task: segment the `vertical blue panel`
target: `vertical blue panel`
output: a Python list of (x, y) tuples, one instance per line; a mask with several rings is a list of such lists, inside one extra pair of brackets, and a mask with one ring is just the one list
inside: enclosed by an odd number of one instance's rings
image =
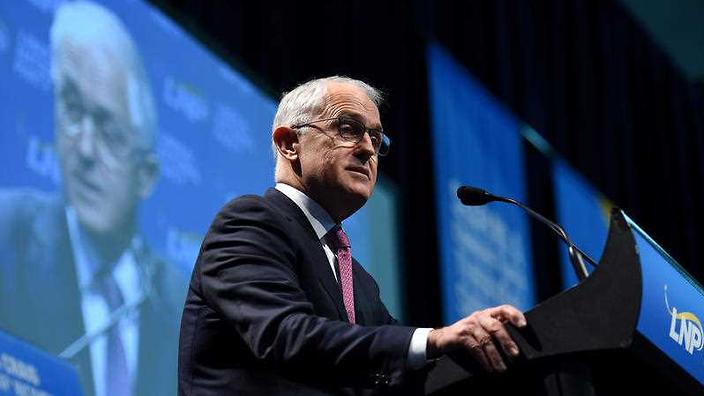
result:
[[(557, 220), (563, 227), (575, 244), (591, 257), (598, 261), (601, 256), (607, 237), (610, 212), (612, 205), (590, 183), (561, 160), (556, 160), (553, 169), (554, 175), (555, 197)], [(566, 246), (561, 251), (561, 275), (563, 288), (571, 287), (577, 283), (577, 278), (570, 262)]]
[(498, 203), (477, 207), (461, 206), (455, 194), (457, 187), (463, 184), (478, 186), (499, 195), (525, 200), (524, 169), (520, 124), (444, 50), (435, 44), (428, 48), (429, 74), (439, 227), (438, 233), (440, 240), (444, 320), (450, 322), (485, 307), (508, 303), (525, 310), (534, 304), (535, 297), (527, 219), (521, 209)]
[[(380, 175), (372, 196), (364, 207), (344, 222), (344, 227), (348, 232), (353, 249), (353, 255), (375, 279), (379, 286), (382, 300), (391, 314), (397, 319), (403, 321), (404, 315), (401, 282), (402, 271), (399, 261), (399, 248), (398, 244), (396, 203), (397, 197), (394, 184)], [(383, 157), (380, 163), (380, 167), (385, 166)]]

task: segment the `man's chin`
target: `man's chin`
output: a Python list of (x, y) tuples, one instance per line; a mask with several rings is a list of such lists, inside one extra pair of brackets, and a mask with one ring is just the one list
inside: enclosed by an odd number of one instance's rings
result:
[(104, 235), (114, 231), (115, 225), (106, 217), (106, 211), (96, 206), (86, 207), (88, 206), (80, 206), (75, 207), (77, 218), (79, 223), (85, 230), (98, 235)]
[(365, 185), (364, 186), (356, 185), (348, 190), (348, 201), (350, 206), (354, 206), (354, 211), (355, 211), (362, 207), (367, 201), (371, 197), (372, 189)]
[(346, 184), (345, 189), (350, 195), (360, 196), (359, 197), (365, 200), (370, 197), (373, 189), (373, 185), (369, 179), (363, 176), (351, 178)]

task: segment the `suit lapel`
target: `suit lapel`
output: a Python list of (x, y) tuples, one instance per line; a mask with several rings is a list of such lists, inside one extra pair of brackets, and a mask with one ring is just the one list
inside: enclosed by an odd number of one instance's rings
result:
[(371, 300), (367, 286), (364, 282), (364, 279), (360, 272), (362, 270), (359, 263), (353, 258), (353, 273), (354, 291), (355, 313), (357, 323), (361, 325), (367, 325), (371, 324), (370, 319), (370, 313), (369, 304)]
[[(35, 301), (36, 305), (31, 311), (40, 322), (36, 323), (37, 338), (41, 340), (41, 346), (54, 354), (58, 354), (83, 335), (85, 330), (81, 305), (81, 297), (75, 263), (68, 231), (63, 204), (57, 200), (49, 204), (49, 210), (46, 216), (39, 217), (33, 225), (32, 235), (33, 239), (32, 244), (36, 247), (29, 256), (28, 267), (36, 269), (28, 275), (33, 279), (25, 284), (32, 284), (37, 290), (41, 290), (42, 298)], [(93, 381), (91, 359), (88, 346), (69, 361), (78, 368), (83, 388), (87, 395), (93, 395)], [(53, 323), (50, 338), (41, 323)]]
[(155, 267), (142, 248), (134, 250), (135, 263), (143, 274), (146, 287), (142, 289), (144, 293), (149, 293), (144, 301), (138, 308), (139, 315), (138, 326), (138, 346), (137, 373), (134, 390), (136, 394), (147, 394), (151, 391), (150, 386), (158, 376), (172, 373), (155, 371), (155, 365), (147, 363), (154, 360), (154, 356), (149, 355), (156, 353), (169, 353), (163, 347), (164, 340), (169, 340), (163, 335), (164, 327), (168, 322), (164, 317), (159, 315), (159, 308), (156, 303), (159, 299), (159, 292), (155, 287), (154, 281), (159, 274), (155, 273)]
[(308, 219), (299, 207), (285, 195), (276, 189), (271, 188), (266, 191), (265, 197), (286, 217), (291, 221), (295, 221), (303, 231), (301, 234), (307, 252), (313, 257), (311, 265), (315, 266), (315, 274), (336, 308), (341, 320), (347, 321), (348, 319), (344, 306), (340, 287), (332, 272), (329, 262), (321, 243)]
[(172, 263), (164, 262), (145, 245), (140, 243), (133, 248), (134, 259), (141, 272), (145, 299), (138, 309), (139, 318), (138, 323), (139, 332), (138, 346), (137, 373), (133, 391), (135, 395), (176, 394), (175, 383), (166, 384), (153, 380), (157, 378), (170, 378), (176, 375), (178, 358), (177, 353), (180, 314), (185, 296), (174, 294), (175, 288), (186, 287), (186, 279), (181, 277), (173, 267), (169, 267)]
[[(176, 336), (170, 333), (174, 330), (168, 326), (176, 326), (175, 322), (162, 312), (164, 307), (160, 307), (157, 303), (159, 296), (151, 296), (139, 307), (139, 329), (137, 369), (137, 374), (134, 386), (134, 393), (140, 395), (158, 393), (157, 389), (172, 389), (154, 380), (157, 378), (168, 378), (176, 374), (176, 366), (169, 363), (164, 365), (164, 362), (175, 362), (178, 357), (175, 349), (176, 345), (171, 343), (176, 340)], [(166, 360), (163, 355), (170, 355)], [(154, 362), (161, 362), (161, 364), (154, 364)]]

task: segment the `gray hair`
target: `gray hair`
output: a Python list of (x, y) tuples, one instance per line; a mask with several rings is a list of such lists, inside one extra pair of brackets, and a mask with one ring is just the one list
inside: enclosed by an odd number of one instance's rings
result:
[[(373, 103), (378, 107), (383, 103), (383, 95), (381, 91), (362, 81), (343, 76), (332, 76), (308, 81), (296, 87), (292, 90), (284, 94), (278, 106), (277, 111), (272, 124), (272, 131), (281, 126), (288, 126), (306, 123), (311, 121), (324, 111), (324, 102), (328, 89), (329, 83), (342, 83), (354, 85), (362, 89), (368, 96)], [(272, 141), (272, 149), (275, 160), (278, 152), (274, 143)]]
[(62, 44), (66, 41), (88, 45), (92, 47), (105, 48), (117, 56), (127, 75), (127, 96), (130, 117), (130, 121), (137, 131), (141, 149), (153, 150), (155, 143), (157, 131), (157, 115), (149, 81), (135, 43), (121, 20), (109, 10), (100, 5), (88, 1), (80, 0), (61, 4), (57, 10), (50, 31), (50, 38), (52, 54), (51, 73), (52, 79), (55, 85), (59, 82), (59, 65), (63, 57), (58, 55), (63, 54)]

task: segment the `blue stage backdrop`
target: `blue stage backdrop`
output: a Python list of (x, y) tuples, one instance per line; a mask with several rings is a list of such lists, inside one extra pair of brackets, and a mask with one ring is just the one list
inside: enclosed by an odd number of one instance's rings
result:
[(443, 49), (437, 45), (431, 45), (427, 51), (428, 56), (436, 187), (441, 257), (441, 276), (443, 299), (444, 321), (453, 321), (476, 310), (499, 304), (509, 303), (526, 310), (535, 303), (534, 280), (527, 218), (520, 209), (495, 202), (478, 208), (462, 206), (456, 197), (456, 190), (460, 185), (467, 184), (483, 188), (496, 194), (523, 200), (526, 195), (524, 181), (524, 164), (520, 132), (521, 124), (513, 117), (464, 69)]
[[(555, 200), (557, 220), (576, 244), (591, 257), (598, 262), (602, 254), (607, 239), (610, 211), (613, 205), (583, 177), (561, 159), (555, 159), (553, 167), (553, 174), (555, 193)], [(563, 290), (577, 284), (577, 279), (566, 248), (561, 248), (561, 274)]]
[[(27, 302), (16, 296), (14, 305), (0, 303), (0, 327), (12, 331), (28, 323), (31, 330), (17, 335), (54, 354), (65, 352), (76, 333), (60, 331), (62, 318), (36, 317), (50, 303), (74, 304), (78, 328), (101, 329), (92, 316), (90, 308), (75, 301), (82, 274), (92, 265), (90, 258), (99, 248), (110, 252), (110, 246), (89, 246), (93, 236), (106, 234), (127, 235), (136, 230), (127, 259), (134, 262), (147, 252), (152, 263), (165, 263), (170, 271), (183, 274), (169, 287), (185, 296), (189, 275), (205, 232), (218, 209), (235, 196), (248, 193), (260, 194), (273, 185), (273, 159), (270, 136), (276, 102), (198, 42), (153, 6), (138, 0), (79, 2), (83, 6), (61, 13), (68, 1), (13, 0), (0, 2), (0, 107), (0, 293), (1, 297), (27, 295)], [(393, 184), (381, 182), (369, 204), (345, 222), (357, 259), (381, 280), (382, 295), (393, 313), (400, 317), (402, 309), (396, 240), (396, 196)], [(134, 371), (138, 337), (125, 337), (128, 364)], [(82, 380), (89, 394), (101, 393), (98, 376), (91, 381), (83, 368)], [(151, 357), (175, 365), (177, 341), (170, 340), (171, 355)], [(175, 366), (169, 377), (149, 379), (157, 384), (175, 383)], [(143, 292), (140, 285), (127, 283), (137, 297)], [(101, 360), (101, 352), (91, 350), (92, 361)], [(26, 291), (34, 282), (45, 290)], [(126, 272), (124, 279), (144, 279)], [(178, 331), (176, 322), (166, 333)], [(34, 275), (49, 283), (35, 282)], [(57, 38), (52, 46), (51, 33)]]

